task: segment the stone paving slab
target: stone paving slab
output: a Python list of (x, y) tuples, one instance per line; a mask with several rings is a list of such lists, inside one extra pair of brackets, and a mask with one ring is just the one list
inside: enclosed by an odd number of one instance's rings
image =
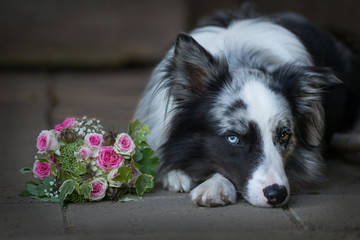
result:
[(295, 196), (291, 199), (290, 206), (291, 211), (294, 213), (304, 226), (306, 230), (320, 230), (332, 232), (356, 232), (360, 235), (360, 211), (359, 207), (360, 199), (360, 194), (353, 194), (342, 195), (334, 194), (332, 195), (303, 195)]
[(0, 130), (1, 134), (0, 143), (1, 168), (0, 175), (0, 203), (19, 202), (29, 202), (33, 200), (19, 197), (19, 193), (25, 188), (25, 182), (32, 179), (31, 174), (21, 175), (18, 171), (23, 167), (32, 167), (36, 150), (36, 139), (38, 135), (42, 130), (47, 128), (47, 121), (46, 117), (49, 106), (47, 97), (48, 81), (47, 75), (32, 73), (18, 73), (14, 74), (8, 73), (0, 73), (0, 113), (2, 117), (0, 119)]
[(255, 208), (244, 202), (239, 202), (238, 204), (221, 208), (207, 208), (197, 207), (191, 203), (188, 194), (172, 193), (158, 189), (153, 193), (145, 195), (143, 201), (137, 202), (118, 203), (108, 202), (77, 204), (69, 204), (66, 212), (69, 231), (71, 235), (79, 235), (86, 228), (86, 234), (90, 236), (100, 233), (112, 233), (119, 232), (119, 236), (131, 236), (136, 238), (145, 237), (151, 239), (156, 236), (166, 240), (166, 236), (171, 236), (180, 239), (180, 237), (208, 236), (215, 236), (219, 237), (223, 235), (233, 236), (243, 233), (255, 233), (259, 231), (266, 232), (279, 231), (283, 230), (287, 231), (292, 230), (296, 233), (296, 226), (292, 223), (283, 209), (267, 209)]
[(57, 236), (64, 234), (64, 232), (61, 207), (57, 204), (41, 203), (23, 203), (21, 204), (0, 204), (0, 210), (1, 214), (0, 223), (0, 239), (14, 238), (19, 237), (17, 238), (43, 239), (52, 235)]

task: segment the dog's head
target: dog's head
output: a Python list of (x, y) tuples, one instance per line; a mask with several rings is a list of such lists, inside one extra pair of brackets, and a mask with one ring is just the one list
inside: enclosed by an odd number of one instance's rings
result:
[(166, 67), (164, 86), (168, 88), (170, 97), (175, 104), (170, 136), (168, 142), (164, 147), (170, 165), (185, 169), (193, 179), (203, 180), (211, 174), (217, 172), (228, 178), (247, 201), (256, 206), (266, 207), (283, 205), (287, 202), (290, 192), (289, 180), (317, 180), (320, 174), (321, 162), (320, 148), (323, 129), (323, 110), (321, 104), (321, 93), (324, 87), (340, 82), (329, 70), (285, 64), (278, 67), (269, 72), (264, 68), (247, 66), (245, 62), (230, 70), (228, 61), (225, 57), (214, 56), (197, 43), (192, 37), (186, 34), (180, 34), (177, 39), (173, 56)]

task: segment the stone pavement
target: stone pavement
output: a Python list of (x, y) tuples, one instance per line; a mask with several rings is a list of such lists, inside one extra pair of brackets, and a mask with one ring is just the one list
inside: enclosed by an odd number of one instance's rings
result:
[(321, 188), (315, 188), (292, 195), (288, 207), (284, 208), (268, 209), (256, 208), (241, 200), (235, 205), (213, 209), (197, 207), (192, 204), (187, 194), (171, 193), (158, 187), (151, 193), (145, 194), (143, 201), (123, 203), (117, 202), (106, 202), (75, 204), (69, 204), (62, 209), (59, 204), (45, 203), (19, 196), (26, 181), (31, 179), (31, 175), (20, 175), (19, 169), (26, 166), (32, 166), (36, 149), (35, 144), (36, 138), (42, 129), (48, 129), (69, 116), (80, 117), (84, 115), (101, 119), (106, 128), (111, 128), (125, 130), (150, 73), (149, 69), (126, 71), (100, 72), (0, 72), (0, 154), (1, 158), (0, 177), (0, 239), (96, 239), (109, 237), (119, 239), (280, 239), (360, 239), (360, 158), (358, 154), (345, 158), (332, 157), (328, 162), (328, 180)]

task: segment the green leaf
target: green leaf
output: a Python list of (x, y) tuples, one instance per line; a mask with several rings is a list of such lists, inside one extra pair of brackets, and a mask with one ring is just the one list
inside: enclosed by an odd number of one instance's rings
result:
[(112, 179), (115, 181), (116, 181), (127, 184), (131, 182), (134, 178), (133, 174), (132, 173), (132, 169), (128, 167), (121, 167), (118, 169), (118, 173), (119, 175)]
[(61, 185), (59, 189), (60, 193), (60, 203), (62, 207), (64, 204), (64, 200), (65, 200), (67, 195), (71, 194), (75, 188), (75, 181), (71, 179), (67, 180)]
[(141, 127), (140, 131), (146, 133), (150, 134), (152, 132), (149, 130), (149, 126), (146, 124), (145, 124)]
[(145, 142), (147, 139), (143, 132), (139, 132), (141, 131), (137, 132), (137, 133), (134, 140), (135, 143), (138, 143), (139, 146), (141, 144), (141, 142)]
[(86, 164), (83, 162), (78, 161), (77, 166), (75, 170), (75, 173), (78, 175), (82, 175), (86, 173)]
[(89, 199), (90, 197), (90, 193), (93, 189), (92, 185), (89, 183), (83, 183), (80, 187), (80, 193), (85, 196), (85, 197)]
[(34, 182), (28, 182), (26, 185), (26, 190), (32, 195), (33, 195), (37, 196), (38, 194), (38, 184), (35, 183), (34, 185)]
[(122, 202), (135, 201), (141, 201), (142, 199), (142, 197), (141, 196), (126, 194), (128, 195), (125, 195), (119, 198), (118, 201)]
[(42, 183), (50, 187), (50, 185), (51, 187), (50, 182), (54, 182), (54, 178), (50, 176), (49, 177), (45, 177), (42, 181)]
[(51, 169), (51, 175), (56, 176), (57, 176), (57, 170), (55, 166), (52, 166)]
[(141, 174), (143, 175), (138, 176), (135, 183), (135, 187), (137, 195), (142, 196), (145, 191), (148, 190), (152, 189), (154, 186), (154, 177), (151, 175), (145, 174)]
[(55, 197), (44, 197), (34, 196), (30, 196), (34, 199), (39, 200), (43, 202), (50, 202), (59, 203), (60, 201), (60, 199)]
[(136, 132), (136, 130), (141, 124), (141, 123), (138, 119), (134, 120), (136, 121), (130, 122), (128, 130), (128, 135), (132, 136), (132, 134)]
[(75, 188), (76, 192), (80, 195), (81, 194), (80, 189), (79, 183), (75, 182)]
[(138, 148), (136, 148), (135, 158), (134, 158), (136, 162), (138, 162), (142, 160), (143, 156), (143, 155), (140, 149)]
[(142, 152), (143, 158), (140, 160), (136, 162), (142, 166), (139, 169), (142, 173), (147, 174), (149, 174), (155, 176), (155, 172), (153, 170), (157, 168), (159, 162), (159, 158), (154, 156), (153, 157), (154, 152), (152, 149), (148, 148), (144, 149)]
[(25, 167), (25, 168), (20, 169), (20, 173), (24, 174), (28, 173), (32, 173), (33, 172), (31, 168), (29, 168)]
[(26, 197), (31, 196), (31, 193), (27, 190), (25, 190), (21, 192), (20, 195), (21, 196), (25, 196)]

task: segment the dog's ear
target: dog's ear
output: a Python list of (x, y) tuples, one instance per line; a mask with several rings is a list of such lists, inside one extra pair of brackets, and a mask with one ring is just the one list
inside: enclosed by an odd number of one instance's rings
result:
[(227, 63), (225, 59), (213, 56), (189, 35), (185, 33), (180, 33), (177, 37), (176, 43), (174, 49), (174, 53), (173, 57), (169, 62), (166, 71), (167, 72), (166, 76), (169, 80), (168, 85), (171, 89), (171, 95), (175, 96), (176, 99), (181, 100), (185, 100), (185, 99), (198, 96), (211, 89), (215, 86), (219, 86), (224, 81), (228, 78), (229, 73)]
[(322, 99), (324, 93), (331, 90), (331, 87), (343, 83), (340, 79), (336, 77), (332, 70), (328, 68), (318, 67), (305, 67), (289, 65), (289, 66), (282, 67), (274, 71), (274, 83), (275, 89), (280, 89), (294, 105), (299, 114), (305, 114), (308, 112), (312, 112), (314, 105), (321, 103)]

